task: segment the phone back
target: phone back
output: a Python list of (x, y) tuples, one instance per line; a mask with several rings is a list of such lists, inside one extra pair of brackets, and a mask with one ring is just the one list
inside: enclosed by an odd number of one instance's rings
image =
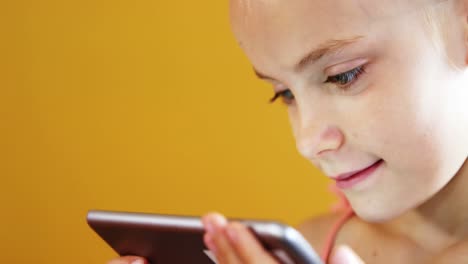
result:
[[(214, 264), (216, 260), (209, 250), (204, 246), (203, 239), (204, 229), (199, 217), (176, 216), (121, 212), (99, 211), (89, 211), (87, 219), (90, 226), (100, 236), (121, 256), (132, 255), (144, 257), (153, 264), (185, 264), (189, 263), (204, 264)], [(276, 222), (262, 221), (248, 221), (240, 220), (250, 228), (268, 251), (281, 262), (285, 264), (320, 264), (321, 262), (317, 255), (307, 242), (297, 231), (292, 228)]]

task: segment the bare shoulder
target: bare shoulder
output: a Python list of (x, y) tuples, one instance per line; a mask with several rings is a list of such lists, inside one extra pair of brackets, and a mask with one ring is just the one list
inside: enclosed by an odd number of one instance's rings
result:
[[(403, 233), (395, 229), (392, 222), (380, 223), (369, 223), (355, 216), (346, 221), (340, 228), (335, 239), (335, 245), (345, 244), (349, 246), (363, 259), (365, 263), (379, 263), (383, 264), (390, 263), (428, 263), (440, 264), (451, 263), (468, 263), (468, 239), (453, 245), (445, 250), (434, 255), (434, 252), (429, 252), (416, 243)], [(323, 215), (313, 218), (307, 220), (298, 226), (298, 229), (314, 248), (317, 252), (322, 253), (328, 236), (338, 221), (343, 217), (346, 212), (335, 213)]]
[(333, 226), (343, 215), (343, 213), (329, 213), (331, 214), (326, 214), (311, 218), (306, 220), (297, 226), (298, 231), (303, 235), (314, 248), (318, 252), (322, 252), (325, 245), (325, 241)]
[[(341, 212), (326, 214), (306, 220), (297, 227), (298, 231), (303, 235), (314, 248), (317, 252), (323, 252), (327, 238), (335, 225), (347, 212)], [(374, 242), (378, 239), (380, 231), (375, 227), (361, 220), (357, 217), (351, 217), (342, 225), (338, 231), (336, 238), (337, 243), (344, 244), (360, 249)]]
[(468, 239), (453, 245), (437, 255), (432, 260), (431, 264), (439, 264), (460, 263), (468, 263)]

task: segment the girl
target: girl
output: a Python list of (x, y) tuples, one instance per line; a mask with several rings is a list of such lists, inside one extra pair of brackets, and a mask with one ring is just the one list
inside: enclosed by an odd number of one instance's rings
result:
[[(271, 83), (274, 88), (273, 101), (281, 100), (287, 105), (293, 131), (300, 153), (336, 182), (336, 186), (343, 192), (350, 204), (349, 209), (305, 222), (299, 229), (316, 250), (322, 251), (325, 263), (468, 263), (468, 197), (465, 193), (468, 186), (468, 168), (466, 164), (468, 147), (468, 0), (251, 0), (231, 0), (231, 24), (235, 35), (252, 64), (258, 77)], [(206, 230), (205, 243), (216, 255), (220, 264), (276, 264), (243, 225), (233, 222), (229, 224), (221, 214), (211, 213), (203, 217)], [(116, 259), (110, 263), (144, 263), (142, 259), (134, 257)]]

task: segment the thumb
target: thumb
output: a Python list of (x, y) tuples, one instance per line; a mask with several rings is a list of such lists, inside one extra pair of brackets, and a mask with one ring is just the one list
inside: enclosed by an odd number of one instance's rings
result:
[(335, 249), (334, 253), (331, 258), (330, 264), (364, 264), (364, 262), (350, 247), (345, 245), (342, 245)]

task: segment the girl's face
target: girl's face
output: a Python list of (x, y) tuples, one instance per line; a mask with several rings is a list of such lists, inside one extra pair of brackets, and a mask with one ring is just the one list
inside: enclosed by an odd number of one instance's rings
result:
[[(419, 1), (369, 0), (232, 0), (231, 5), (231, 16), (234, 33), (259, 76), (273, 84), (275, 91), (288, 106), (290, 119), (299, 152), (330, 177), (362, 169), (380, 161), (380, 165), (371, 176), (343, 190), (358, 215), (369, 221), (382, 221), (390, 219), (425, 202), (441, 189), (460, 169), (468, 156), (468, 85), (465, 66), (466, 51), (465, 40), (465, 20), (452, 10), (453, 2), (428, 4), (426, 0)], [(434, 13), (444, 10), (453, 13), (444, 20), (427, 22), (435, 19), (422, 10), (429, 5)], [(439, 32), (435, 29), (438, 25), (443, 29)]]

